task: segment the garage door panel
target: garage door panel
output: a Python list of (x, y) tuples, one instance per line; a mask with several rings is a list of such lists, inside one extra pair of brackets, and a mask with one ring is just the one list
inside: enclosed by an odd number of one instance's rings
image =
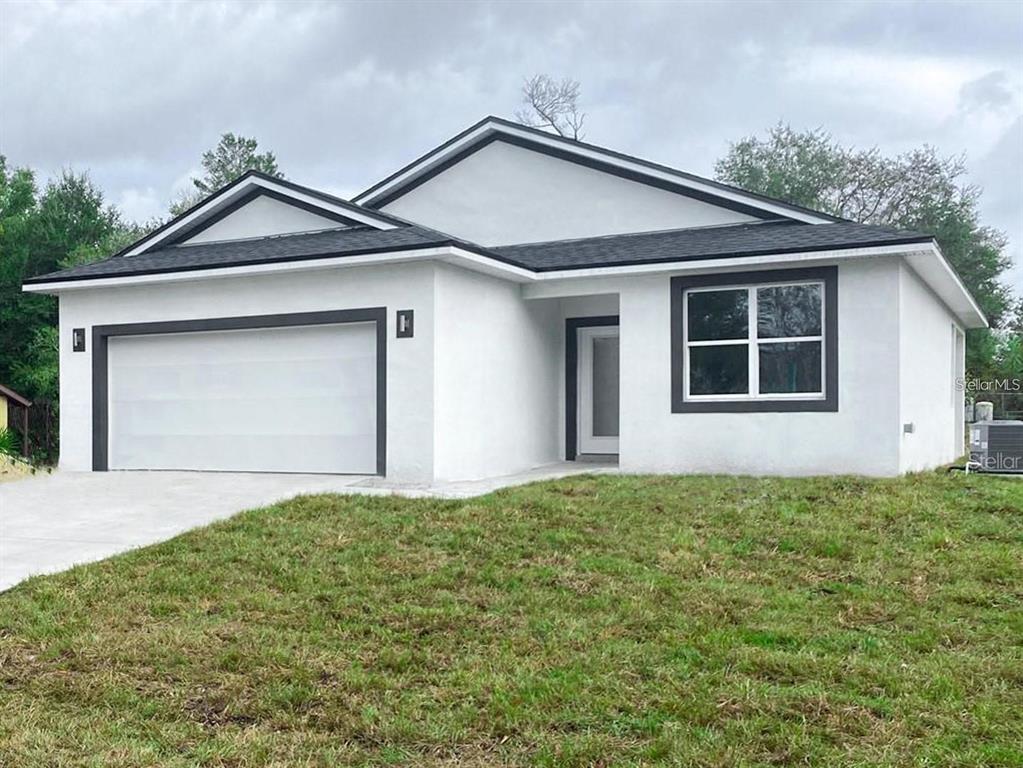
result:
[[(270, 471), (277, 472), (375, 474), (375, 458), (364, 451), (365, 441), (359, 436), (348, 437), (334, 436), (228, 435), (206, 436), (199, 440), (187, 435), (146, 437), (141, 439), (125, 438), (118, 447), (118, 469), (168, 469), (206, 471)], [(153, 467), (153, 454), (182, 457), (173, 467)], [(347, 455), (353, 458), (340, 469), (334, 457)]]
[(374, 357), (343, 361), (312, 361), (264, 364), (248, 362), (242, 365), (219, 362), (192, 364), (186, 371), (180, 366), (125, 367), (118, 369), (117, 402), (181, 401), (184, 393), (202, 393), (204, 399), (231, 400), (239, 396), (239, 384), (245, 382), (245, 396), (280, 400), (282, 393), (318, 394), (326, 397), (337, 395), (339, 382), (345, 382), (345, 392), (362, 396), (374, 395), (376, 362)]
[(223, 433), (227, 425), (232, 425), (232, 433), (241, 435), (336, 434), (372, 436), (375, 432), (375, 396), (371, 393), (368, 398), (364, 395), (353, 397), (308, 397), (292, 398), (283, 404), (279, 397), (275, 399), (245, 397), (203, 400), (172, 400), (112, 401), (118, 437), (172, 435), (216, 436)]
[(376, 325), (371, 322), (333, 325), (116, 337), (109, 340), (108, 357), (109, 466), (113, 469), (187, 469), (210, 470), (375, 473), (377, 405)]

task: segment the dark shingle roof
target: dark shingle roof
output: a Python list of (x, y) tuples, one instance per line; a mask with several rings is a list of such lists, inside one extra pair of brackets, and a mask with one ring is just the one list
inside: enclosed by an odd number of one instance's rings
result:
[(511, 264), (535, 271), (563, 270), (762, 255), (930, 242), (930, 235), (889, 228), (845, 222), (813, 225), (781, 221), (729, 226), (684, 229), (486, 248), (416, 225), (384, 230), (362, 227), (261, 238), (168, 247), (134, 256), (115, 256), (104, 261), (76, 267), (26, 280), (27, 284), (129, 276), (413, 250), (431, 247), (456, 246)]
[(490, 249), (497, 254), (535, 271), (563, 270), (664, 262), (683, 262), (704, 259), (733, 258), (761, 255), (930, 242), (930, 235), (884, 227), (846, 222), (810, 225), (784, 221), (740, 225), (671, 230), (507, 246)]
[(130, 276), (290, 261), (400, 251), (449, 244), (453, 239), (438, 232), (418, 226), (404, 226), (387, 230), (364, 227), (342, 228), (309, 233), (166, 247), (133, 256), (116, 256), (102, 261), (76, 267), (26, 280), (27, 284), (44, 282)]

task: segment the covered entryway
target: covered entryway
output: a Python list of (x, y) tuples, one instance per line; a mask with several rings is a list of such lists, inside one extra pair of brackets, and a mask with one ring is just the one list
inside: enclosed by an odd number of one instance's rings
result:
[(95, 469), (189, 470), (361, 474), (383, 474), (384, 344), (383, 317), (367, 316), (375, 310), (344, 312), (98, 327), (94, 371), (98, 382), (93, 416), (106, 422), (97, 424), (94, 460), (106, 461)]
[(619, 450), (620, 371), (619, 356), (619, 317), (615, 315), (568, 318), (566, 322), (566, 457), (570, 460), (582, 457), (617, 457)]

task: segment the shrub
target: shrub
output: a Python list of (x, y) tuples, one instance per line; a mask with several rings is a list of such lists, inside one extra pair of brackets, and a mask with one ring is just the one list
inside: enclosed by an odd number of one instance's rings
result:
[(8, 456), (14, 458), (20, 457), (20, 440), (17, 434), (8, 428), (0, 428), (0, 456)]

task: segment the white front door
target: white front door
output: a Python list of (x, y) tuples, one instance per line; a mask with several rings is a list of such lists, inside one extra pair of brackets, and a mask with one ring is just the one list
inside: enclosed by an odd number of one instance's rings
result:
[(578, 410), (577, 419), (579, 438), (578, 453), (583, 454), (617, 454), (619, 450), (619, 328), (614, 326), (579, 327), (578, 332)]

